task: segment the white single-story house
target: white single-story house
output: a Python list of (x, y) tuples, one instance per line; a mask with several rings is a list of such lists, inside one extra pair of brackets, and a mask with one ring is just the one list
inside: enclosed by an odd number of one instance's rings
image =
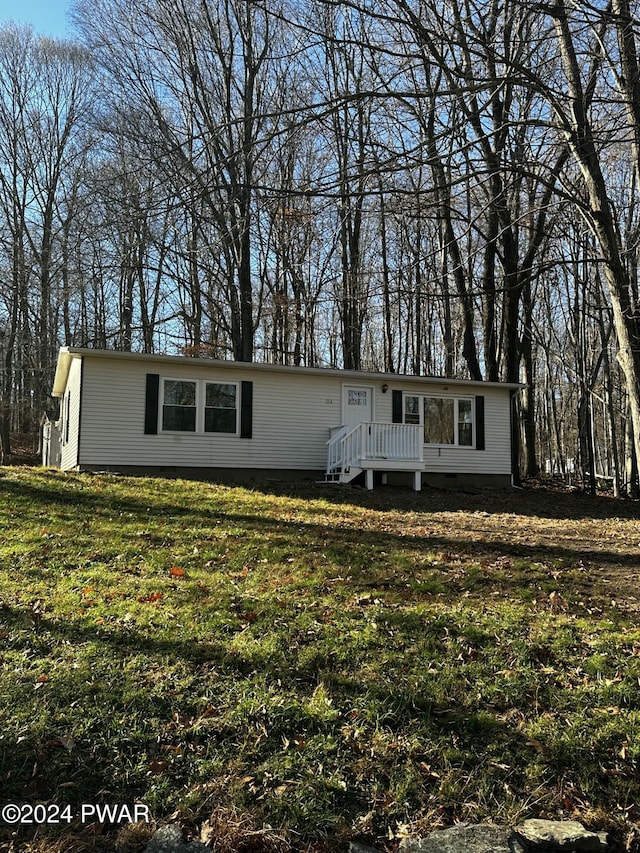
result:
[(399, 482), (409, 480), (417, 490), (424, 484), (449, 485), (507, 486), (512, 483), (511, 420), (512, 401), (519, 385), (321, 368), (296, 367), (66, 347), (60, 350), (52, 393), (60, 402), (59, 419), (44, 426), (43, 464), (67, 470), (94, 470), (206, 478), (255, 479), (296, 476), (346, 484), (360, 475), (368, 489), (376, 480)]

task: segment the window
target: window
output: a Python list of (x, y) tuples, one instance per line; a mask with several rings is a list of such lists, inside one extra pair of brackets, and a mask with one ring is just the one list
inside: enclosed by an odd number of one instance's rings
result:
[(457, 430), (458, 444), (462, 446), (472, 446), (473, 440), (473, 426), (472, 403), (471, 399), (461, 399), (457, 401), (458, 403), (458, 415)]
[(212, 432), (235, 433), (237, 428), (237, 409), (236, 405), (237, 387), (233, 384), (206, 383), (205, 397), (204, 426), (204, 432)]
[(223, 433), (236, 434), (238, 429), (238, 386), (233, 383), (214, 383), (201, 380), (191, 381), (172, 379), (162, 379), (162, 431), (201, 433)]
[(469, 447), (473, 446), (473, 400), (469, 398), (460, 398), (414, 395), (405, 395), (403, 413), (405, 423), (424, 425), (424, 444), (451, 445)]
[(348, 389), (347, 394), (347, 404), (350, 406), (368, 406), (368, 394), (366, 390)]
[(420, 424), (420, 397), (416, 396), (405, 396), (404, 401), (404, 422), (410, 424)]
[(173, 380), (164, 380), (164, 385), (162, 419), (162, 429), (166, 431), (178, 431), (195, 432), (197, 415), (196, 394), (197, 387), (196, 382)]
[(424, 397), (424, 438), (426, 444), (455, 444), (455, 400), (448, 398)]

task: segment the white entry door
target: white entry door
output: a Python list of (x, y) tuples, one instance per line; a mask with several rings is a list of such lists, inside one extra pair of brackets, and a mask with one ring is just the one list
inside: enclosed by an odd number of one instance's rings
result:
[(373, 403), (373, 386), (351, 385), (343, 385), (342, 412), (342, 424), (351, 428), (363, 422), (373, 422), (374, 418)]

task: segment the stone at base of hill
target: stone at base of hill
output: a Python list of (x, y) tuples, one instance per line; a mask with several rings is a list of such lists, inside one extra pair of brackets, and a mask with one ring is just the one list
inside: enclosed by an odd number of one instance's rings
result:
[(608, 849), (607, 834), (588, 831), (578, 821), (560, 821), (532, 819), (512, 828), (488, 824), (475, 825), (463, 824), (430, 833), (427, 837), (419, 839), (404, 839), (400, 844), (398, 853), (605, 853)]
[(399, 846), (399, 852), (406, 853), (512, 853), (509, 843), (511, 832), (510, 828), (489, 824), (476, 825), (460, 824), (444, 830), (437, 830), (424, 839), (404, 839)]
[(358, 842), (351, 842), (349, 848), (349, 853), (379, 853), (375, 849), (367, 846)]
[(571, 853), (604, 853), (607, 849), (607, 833), (596, 833), (585, 829), (578, 821), (558, 821), (538, 819), (530, 819), (514, 828), (514, 833), (527, 847), (542, 851), (571, 851)]
[(199, 842), (184, 843), (182, 832), (177, 825), (169, 824), (160, 827), (154, 834), (146, 846), (144, 853), (211, 853), (211, 849)]

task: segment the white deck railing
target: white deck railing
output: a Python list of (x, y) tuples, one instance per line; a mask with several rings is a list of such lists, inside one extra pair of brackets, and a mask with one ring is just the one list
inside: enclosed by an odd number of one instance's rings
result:
[(366, 461), (408, 461), (423, 462), (422, 431), (420, 425), (376, 423), (360, 423), (350, 430), (346, 427), (342, 427), (334, 433), (328, 442), (328, 453), (327, 472), (344, 471), (350, 467), (362, 467)]

